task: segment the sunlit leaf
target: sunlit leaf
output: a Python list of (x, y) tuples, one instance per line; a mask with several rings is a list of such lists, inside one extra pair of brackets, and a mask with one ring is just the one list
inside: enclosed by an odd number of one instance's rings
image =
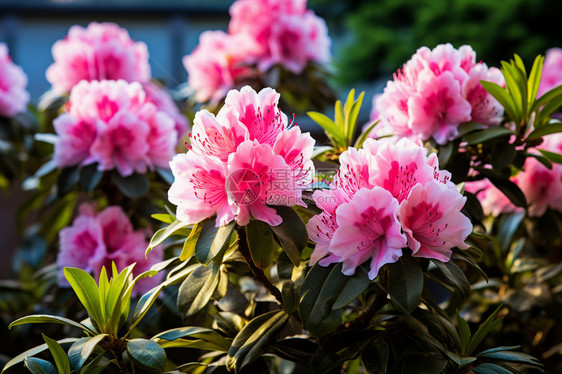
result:
[(68, 351), (68, 357), (73, 369), (77, 370), (81, 369), (83, 365), (90, 356), (96, 347), (108, 334), (100, 334), (93, 337), (82, 338), (73, 344)]
[(167, 360), (166, 354), (163, 348), (154, 341), (145, 339), (132, 339), (127, 342), (127, 352), (135, 361), (135, 363), (141, 363), (141, 368), (146, 367), (155, 370), (159, 372), (163, 372), (165, 368)]
[(60, 345), (59, 343), (43, 334), (42, 333), (43, 338), (47, 345), (55, 361), (56, 366), (60, 374), (70, 374), (70, 366), (68, 357), (66, 353)]

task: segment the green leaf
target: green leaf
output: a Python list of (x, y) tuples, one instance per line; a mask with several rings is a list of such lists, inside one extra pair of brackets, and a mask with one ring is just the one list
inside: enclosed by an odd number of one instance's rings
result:
[(526, 212), (517, 212), (515, 213), (505, 214), (499, 219), (498, 224), (498, 234), (497, 236), (499, 245), (502, 250), (506, 250), (510, 247), (513, 240), (515, 234), (526, 216)]
[(503, 136), (514, 135), (514, 132), (512, 130), (502, 127), (493, 127), (491, 128), (473, 132), (464, 136), (463, 140), (472, 145), (482, 143)]
[(68, 357), (66, 353), (60, 345), (54, 340), (50, 338), (43, 334), (42, 333), (43, 338), (47, 345), (55, 361), (56, 366), (60, 374), (70, 374), (70, 366)]
[(203, 221), (200, 234), (195, 247), (195, 256), (197, 261), (203, 264), (207, 264), (228, 247), (230, 239), (235, 227), (235, 221), (231, 221), (229, 224), (215, 228), (215, 220), (211, 219)]
[(270, 226), (272, 230), (280, 242), (281, 246), (295, 266), (299, 266), (301, 258), (301, 252), (308, 244), (308, 235), (305, 224), (297, 213), (292, 208), (283, 206), (276, 206), (275, 208), (277, 213), (283, 220), (281, 224), (277, 226)]
[(473, 336), (468, 346), (466, 353), (468, 355), (472, 354), (478, 346), (482, 341), (494, 327), (501, 323), (503, 317), (495, 320), (495, 318), (501, 307), (501, 304), (479, 327)]
[(80, 174), (80, 170), (76, 165), (71, 167), (63, 168), (60, 173), (57, 182), (57, 196), (61, 197), (71, 192), (75, 185), (79, 182)]
[(147, 177), (143, 174), (135, 173), (129, 176), (123, 177), (119, 172), (115, 171), (111, 173), (111, 180), (119, 189), (124, 195), (132, 199), (137, 199), (145, 195), (148, 191), (149, 185)]
[(79, 179), (80, 183), (80, 187), (87, 192), (91, 192), (97, 187), (103, 176), (103, 172), (98, 170), (97, 164), (91, 164), (86, 166), (85, 166), (80, 169)]
[(162, 284), (153, 288), (143, 295), (139, 300), (137, 304), (133, 313), (132, 321), (127, 333), (126, 333), (125, 337), (129, 335), (133, 331), (134, 327), (138, 325), (144, 317), (150, 308), (154, 303), (157, 299), (161, 291), (165, 287)]
[(472, 368), (472, 371), (476, 374), (513, 374), (513, 372), (498, 365), (491, 363), (486, 363), (478, 365)]
[(532, 107), (537, 95), (541, 79), (543, 64), (544, 60), (544, 56), (539, 55), (535, 59), (529, 75), (528, 82), (528, 95), (527, 100), (530, 106)]
[(358, 149), (362, 147), (364, 143), (369, 137), (369, 135), (371, 132), (380, 121), (381, 120), (376, 120), (366, 128), (356, 141), (354, 147)]
[(448, 361), (445, 359), (434, 356), (430, 354), (416, 353), (414, 354), (410, 354), (405, 357), (402, 366), (402, 373), (407, 374), (411, 373), (428, 374), (437, 374), (442, 373), (447, 365)]
[(169, 214), (152, 214), (151, 217), (152, 218), (161, 222), (169, 224), (173, 223), (176, 219), (175, 217)]
[(93, 337), (82, 338), (77, 341), (72, 345), (68, 351), (68, 356), (71, 365), (74, 370), (80, 370), (85, 362), (90, 356), (96, 347), (108, 334), (99, 334)]
[(261, 221), (253, 220), (246, 226), (246, 236), (248, 245), (252, 259), (257, 267), (261, 269), (264, 269), (271, 265), (273, 261), (275, 247), (274, 243), (273, 234), (269, 227), (269, 225)]
[(178, 220), (176, 220), (168, 226), (157, 231), (153, 236), (151, 240), (148, 248), (145, 254), (146, 256), (155, 247), (160, 244), (166, 239), (180, 230), (190, 225), (188, 223)]
[(203, 341), (206, 343), (211, 345), (213, 350), (217, 350), (227, 352), (231, 344), (231, 339), (226, 338), (224, 337), (216, 331), (211, 329), (200, 327), (179, 327), (181, 328), (176, 328), (162, 332), (152, 337), (151, 340), (158, 342), (162, 345), (159, 340), (173, 341), (188, 338), (194, 341)]
[(88, 273), (81, 269), (69, 267), (64, 268), (64, 276), (70, 284), (83, 306), (84, 306), (90, 317), (96, 324), (104, 326), (105, 322), (102, 318), (100, 301), (98, 289), (96, 282)]
[(521, 352), (505, 351), (501, 351), (489, 352), (489, 349), (487, 353), (481, 353), (476, 356), (480, 357), (484, 357), (503, 361), (504, 362), (513, 362), (526, 364), (537, 365), (542, 365), (536, 358), (530, 355)]
[(345, 144), (345, 135), (343, 127), (338, 127), (334, 121), (329, 118), (322, 113), (314, 112), (307, 112), (307, 115), (314, 121), (324, 129), (326, 134), (333, 144), (337, 147), (339, 147), (343, 144)]
[(332, 306), (332, 310), (340, 309), (346, 306), (353, 301), (363, 293), (368, 287), (371, 282), (368, 276), (368, 271), (362, 266), (357, 268), (355, 274), (351, 276), (347, 276), (347, 281)]
[(253, 319), (236, 335), (228, 352), (226, 364), (228, 370), (238, 372), (245, 366), (251, 363), (260, 357), (270, 345), (274, 343), (278, 334), (284, 328), (290, 316), (283, 310), (278, 310), (265, 313)]
[(204, 221), (196, 223), (192, 229), (189, 235), (186, 239), (183, 246), (182, 251), (180, 255), (180, 260), (185, 261), (192, 257), (195, 252), (196, 246), (199, 239)]
[(99, 354), (85, 366), (81, 369), (79, 373), (82, 374), (97, 374), (102, 372), (102, 371), (112, 362), (106, 359), (103, 364), (99, 364), (100, 362), (104, 357), (106, 351), (103, 351)]
[(540, 127), (536, 129), (529, 134), (526, 139), (529, 140), (533, 140), (550, 134), (562, 132), (562, 123), (560, 122), (554, 122), (556, 123), (547, 124)]
[[(36, 347), (30, 349), (18, 355), (12, 359), (6, 364), (2, 370), (2, 373), (11, 367), (20, 363), (24, 361), (24, 359), (42, 352), (48, 349), (48, 344), (43, 344)], [(74, 338), (65, 338), (56, 342), (62, 345), (66, 344), (73, 343), (80, 339)]]
[(515, 121), (518, 117), (517, 112), (514, 101), (509, 95), (504, 88), (492, 82), (484, 81), (480, 81), (481, 85), (501, 104), (509, 118)]
[(167, 360), (166, 354), (164, 350), (160, 345), (153, 341), (145, 339), (132, 339), (127, 342), (127, 352), (135, 361), (135, 363), (140, 363), (142, 368), (149, 368), (159, 372), (163, 372), (165, 368)]
[(476, 122), (467, 122), (459, 124), (458, 128), (459, 136), (463, 136), (471, 132), (488, 128), (488, 126), (484, 124)]
[(393, 305), (404, 314), (409, 314), (416, 308), (419, 303), (423, 289), (423, 272), (420, 266), (412, 256), (404, 254), (398, 261), (387, 265), (388, 273), (387, 279), (388, 283), (388, 291)]
[(9, 324), (10, 329), (14, 326), (26, 324), (31, 323), (49, 323), (62, 324), (69, 325), (90, 333), (96, 333), (86, 326), (82, 324), (66, 318), (57, 316), (49, 315), (30, 315), (18, 319)]
[(456, 316), (459, 333), (461, 344), (461, 351), (464, 356), (466, 353), (466, 348), (467, 348), (470, 341), (471, 336), (471, 332), (467, 322), (461, 316), (457, 310), (457, 312)]
[(541, 154), (550, 161), (554, 163), (561, 164), (562, 164), (562, 154), (548, 151), (547, 150), (539, 149), (538, 149)]
[(441, 273), (443, 277), (439, 277), (439, 279), (451, 288), (459, 293), (459, 295), (463, 300), (467, 297), (470, 290), (470, 284), (466, 276), (462, 270), (452, 261), (445, 263), (438, 260), (432, 260)]
[(178, 294), (177, 305), (178, 309), (183, 316), (189, 316), (194, 314), (206, 306), (218, 286), (219, 280), (219, 266), (215, 266), (214, 265), (208, 267), (201, 265), (190, 274), (183, 282), (179, 288)]
[(104, 324), (110, 328), (109, 332), (113, 334), (117, 334), (121, 324), (127, 317), (130, 304), (130, 295), (132, 291), (133, 282), (129, 282), (132, 276), (134, 264), (127, 267), (117, 274), (114, 261), (112, 264), (112, 272), (114, 273), (110, 283), (105, 305), (101, 305), (106, 309), (107, 320)]
[(364, 366), (369, 373), (386, 373), (388, 364), (389, 356), (390, 351), (389, 346), (383, 339), (377, 339), (375, 338), (368, 342), (363, 348), (361, 355), (361, 359)]
[(504, 61), (500, 61), (502, 66), (501, 70), (504, 76), (507, 90), (513, 99), (518, 116), (513, 119), (517, 119), (516, 121), (517, 125), (520, 121), (522, 113), (526, 113), (526, 109), (525, 107), (527, 103), (526, 101), (527, 97), (526, 92), (526, 82), (523, 83), (524, 88), (525, 92), (522, 91), (520, 75), (516, 67)]
[(32, 357), (27, 357), (24, 361), (25, 365), (29, 371), (33, 374), (58, 374), (56, 368), (49, 362), (45, 360)]
[(497, 174), (489, 169), (479, 169), (479, 173), (484, 176), (488, 178), (492, 184), (496, 187), (516, 206), (526, 208), (527, 204), (526, 198), (519, 186), (507, 178)]

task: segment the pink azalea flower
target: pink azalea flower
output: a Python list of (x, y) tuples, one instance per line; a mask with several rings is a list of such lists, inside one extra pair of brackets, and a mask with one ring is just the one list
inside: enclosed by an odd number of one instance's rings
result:
[(488, 69), (484, 63), (476, 63), (476, 55), (470, 46), (462, 46), (457, 50), (450, 44), (442, 44), (431, 50), (426, 47), (419, 48), (409, 61), (393, 76), (393, 80), (388, 82), (382, 94), (373, 101), (373, 110), (381, 121), (370, 137), (389, 135), (404, 138), (427, 140), (432, 138), (439, 144), (444, 144), (458, 136), (458, 125), (464, 122), (475, 121), (490, 125), (498, 125), (503, 115), (503, 109), (495, 99), (485, 91), (479, 80), (486, 80), (503, 85), (503, 78), (498, 70), (494, 68)]
[(464, 241), (472, 231), (472, 225), (469, 219), (460, 211), (466, 200), (458, 191), (448, 188), (443, 184), (432, 179), (424, 185), (418, 184), (413, 187), (407, 200), (403, 201), (399, 209), (398, 216), (408, 240), (408, 246), (412, 251), (414, 257), (420, 257), (433, 258), (445, 262), (449, 261), (451, 256), (453, 247), (468, 248)]
[(143, 88), (146, 93), (148, 102), (152, 102), (156, 106), (157, 110), (165, 113), (175, 121), (175, 129), (180, 138), (186, 134), (190, 127), (187, 119), (178, 109), (171, 96), (167, 93), (165, 89), (160, 87), (153, 83), (150, 82), (143, 85)]
[(153, 103), (148, 101), (144, 91), (139, 83), (129, 83), (121, 81), (82, 81), (72, 89), (69, 101), (69, 110), (54, 120), (54, 126), (59, 138), (55, 145), (55, 161), (59, 167), (97, 163), (100, 171), (117, 169), (121, 175), (127, 176), (135, 172), (143, 173), (155, 167), (167, 167), (169, 160), (173, 157), (178, 139), (175, 121), (164, 112), (159, 111)]
[(537, 96), (541, 96), (548, 91), (562, 84), (562, 48), (550, 48), (546, 53), (542, 71), (541, 80)]
[(425, 70), (420, 75), (418, 83), (418, 90), (417, 94), (408, 99), (408, 107), (409, 121), (408, 126), (419, 135), (422, 140), (426, 140), (433, 137), (438, 144), (444, 144), (449, 140), (456, 138), (458, 134), (457, 128), (460, 123), (470, 121), (471, 108), (470, 103), (463, 98), (461, 94), (460, 85), (451, 72), (447, 71), (438, 76), (435, 76)]
[[(533, 157), (528, 157), (525, 162), (524, 171), (520, 172), (516, 177), (516, 182), (525, 195), (529, 206), (529, 216), (542, 216), (549, 207), (562, 212), (562, 165), (554, 163), (552, 169), (547, 168)], [(552, 152), (562, 154), (562, 134), (558, 133), (543, 137), (543, 142), (538, 148)]]
[[(339, 156), (340, 166), (334, 179), (334, 186), (346, 193), (349, 198), (353, 197), (361, 188), (372, 188), (375, 177), (379, 172), (376, 166), (374, 156), (365, 149), (356, 150), (355, 148), (350, 148)], [(366, 142), (368, 148), (371, 142), (367, 142)], [(371, 144), (379, 145), (376, 141)]]
[(150, 67), (148, 63), (148, 51), (145, 44), (131, 40), (127, 31), (112, 23), (101, 23), (91, 22), (86, 29), (79, 26), (71, 27), (65, 39), (57, 41), (53, 46), (52, 50), (54, 62), (46, 71), (47, 79), (57, 92), (68, 92), (75, 85), (82, 80), (115, 80), (122, 79), (129, 82), (138, 81), (147, 83), (150, 79)]
[(200, 43), (190, 55), (184, 57), (183, 63), (188, 73), (188, 83), (196, 92), (195, 97), (197, 101), (217, 103), (246, 76), (249, 74), (249, 68), (243, 64), (250, 54), (249, 50), (253, 44), (247, 42), (247, 38), (243, 35), (232, 36), (221, 31), (206, 31), (200, 35)]
[(28, 82), (26, 75), (21, 68), (13, 63), (8, 53), (8, 49), (4, 43), (0, 43), (0, 116), (11, 117), (21, 112), (25, 112), (29, 99), (29, 93), (25, 90)]
[[(59, 285), (68, 288), (68, 283), (64, 280), (63, 267), (77, 267), (94, 274), (98, 279), (103, 265), (111, 275), (111, 265), (113, 261), (119, 271), (133, 263), (137, 263), (133, 271), (133, 277), (147, 270), (154, 264), (164, 259), (161, 248), (155, 248), (146, 259), (144, 254), (148, 244), (146, 233), (140, 230), (134, 231), (131, 223), (121, 208), (116, 206), (110, 206), (97, 214), (92, 206), (82, 205), (80, 209), (80, 214), (73, 222), (72, 226), (63, 229), (60, 233), (60, 251), (57, 258), (57, 263), (59, 267)], [(140, 294), (159, 284), (162, 278), (162, 274), (158, 274), (152, 277), (142, 280), (135, 287), (133, 295)]]
[(375, 279), (381, 267), (386, 264), (396, 262), (402, 254), (402, 247), (406, 246), (406, 237), (401, 231), (401, 227), (396, 214), (398, 206), (398, 202), (387, 190), (377, 186), (372, 189), (362, 189), (358, 191), (349, 203), (342, 204), (336, 211), (338, 228), (334, 232), (329, 251), (334, 255), (319, 261), (323, 265), (335, 262), (343, 262), (342, 274), (353, 275), (357, 267), (364, 262), (371, 258), (369, 276), (371, 280)]

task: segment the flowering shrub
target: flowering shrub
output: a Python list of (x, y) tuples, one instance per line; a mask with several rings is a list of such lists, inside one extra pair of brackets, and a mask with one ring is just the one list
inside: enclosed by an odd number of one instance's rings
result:
[(27, 77), (21, 68), (13, 63), (8, 53), (8, 49), (4, 43), (0, 43), (0, 92), (2, 93), (0, 96), (0, 116), (11, 117), (18, 113), (24, 112), (29, 101), (29, 93), (25, 90), (28, 82)]
[[(60, 231), (60, 249), (57, 259), (57, 264), (59, 268), (59, 285), (68, 286), (63, 271), (65, 267), (73, 267), (81, 269), (93, 274), (98, 280), (103, 266), (108, 270), (113, 262), (119, 271), (134, 263), (133, 276), (139, 275), (163, 259), (161, 250), (155, 249), (146, 259), (144, 253), (148, 244), (145, 231), (139, 230), (134, 231), (131, 223), (121, 208), (116, 206), (107, 207), (99, 212), (95, 212), (94, 207), (87, 205), (81, 205), (79, 216), (75, 218), (71, 226), (65, 228)], [(138, 281), (133, 294), (143, 294), (162, 282), (162, 273), (155, 276)]]
[(72, 26), (65, 39), (57, 41), (53, 46), (52, 51), (54, 62), (46, 71), (47, 79), (58, 93), (68, 92), (82, 80), (92, 81), (97, 80), (117, 80), (122, 79), (128, 82), (148, 82), (151, 76), (148, 61), (149, 56), (147, 48), (144, 43), (131, 40), (127, 31), (113, 23), (102, 23), (92, 22), (85, 28), (78, 26)]
[(451, 44), (442, 44), (431, 50), (425, 47), (420, 48), (387, 85), (383, 93), (374, 100), (373, 120), (380, 119), (381, 123), (372, 134), (372, 136), (394, 135), (416, 139), (427, 140), (431, 138), (441, 145), (459, 136), (458, 127), (461, 123), (473, 121), (489, 125), (498, 125), (502, 118), (503, 108), (479, 83), (482, 79), (503, 85), (503, 77), (497, 68), (488, 68), (484, 62), (476, 63), (476, 55), (470, 46), (463, 46), (457, 50)]
[(54, 160), (59, 167), (97, 163), (99, 171), (117, 169), (122, 176), (129, 176), (134, 172), (143, 173), (155, 167), (166, 167), (174, 152), (178, 139), (174, 120), (164, 112), (158, 111), (156, 106), (148, 100), (144, 91), (139, 83), (129, 83), (121, 81), (83, 81), (72, 89), (69, 101), (69, 110), (55, 119), (53, 123), (58, 138), (55, 144), (55, 153)]
[[(188, 83), (195, 91), (195, 99), (200, 102), (210, 102), (215, 105), (222, 100), (230, 89), (241, 87), (246, 82), (259, 81), (264, 86), (268, 86), (264, 74), (270, 72), (275, 66), (279, 66), (294, 75), (308, 74), (305, 70), (310, 63), (328, 64), (330, 57), (330, 40), (325, 22), (306, 7), (306, 1), (296, 0), (285, 1), (275, 0), (237, 0), (230, 8), (231, 19), (228, 28), (228, 33), (220, 31), (207, 31), (201, 34), (199, 44), (191, 54), (184, 57), (184, 65), (188, 73)], [(293, 94), (299, 90), (292, 87)], [(317, 86), (319, 82), (310, 82)]]

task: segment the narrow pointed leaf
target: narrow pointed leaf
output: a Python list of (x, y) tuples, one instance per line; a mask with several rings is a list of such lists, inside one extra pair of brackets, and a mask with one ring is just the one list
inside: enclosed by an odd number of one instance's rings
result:
[(277, 226), (271, 226), (271, 229), (279, 240), (281, 245), (281, 246), (295, 266), (299, 266), (301, 258), (301, 252), (308, 244), (308, 234), (304, 223), (298, 214), (292, 208), (283, 206), (274, 207), (283, 220), (281, 224)]
[(542, 126), (536, 129), (529, 134), (527, 138), (528, 140), (532, 140), (537, 139), (543, 136), (551, 134), (556, 133), (562, 132), (562, 123), (560, 122), (555, 122), (557, 123), (547, 124)]
[(529, 75), (528, 82), (528, 95), (527, 102), (532, 106), (536, 98), (538, 91), (541, 79), (543, 64), (544, 60), (544, 56), (539, 55), (535, 59)]
[(511, 130), (503, 127), (495, 127), (491, 128), (473, 132), (464, 136), (463, 139), (465, 141), (469, 144), (476, 144), (484, 142), (503, 136), (509, 135), (513, 135), (515, 133)]
[(63, 324), (75, 327), (88, 332), (94, 332), (89, 328), (82, 324), (66, 318), (57, 316), (47, 315), (30, 315), (18, 319), (9, 324), (9, 328), (14, 326), (26, 324), (31, 323), (48, 323)]
[(472, 371), (476, 374), (513, 374), (511, 371), (500, 366), (492, 363), (486, 363), (478, 365), (472, 368)]
[(492, 82), (484, 81), (480, 81), (481, 85), (501, 104), (510, 119), (514, 120), (517, 119), (517, 112), (512, 98), (508, 94), (504, 88)]
[[(30, 349), (18, 355), (12, 359), (6, 364), (2, 370), (2, 373), (11, 367), (18, 364), (23, 362), (25, 358), (35, 355), (49, 349), (46, 343)], [(59, 340), (56, 342), (62, 345), (74, 343), (79, 339), (76, 338), (67, 338), (65, 339)]]
[(472, 354), (476, 349), (481, 342), (496, 325), (501, 322), (503, 318), (495, 319), (495, 318), (501, 307), (501, 304), (479, 327), (473, 336), (468, 346), (466, 353), (468, 355)]
[(419, 303), (423, 289), (423, 273), (421, 268), (414, 258), (408, 255), (402, 255), (397, 262), (387, 265), (388, 273), (388, 291), (393, 305), (402, 312), (407, 314), (412, 312), (416, 308)]
[(195, 224), (189, 235), (186, 239), (183, 246), (182, 251), (180, 255), (180, 260), (185, 261), (193, 256), (201, 231), (204, 222), (200, 222)]
[(33, 374), (58, 374), (56, 368), (50, 362), (45, 360), (32, 357), (28, 357), (24, 360), (26, 368)]
[(146, 253), (147, 254), (155, 247), (160, 244), (166, 239), (181, 229), (186, 228), (189, 224), (180, 220), (176, 220), (171, 224), (167, 227), (159, 230), (153, 235)]
[(81, 269), (76, 268), (66, 267), (64, 271), (65, 276), (76, 294), (76, 295), (92, 319), (99, 325), (103, 325), (104, 323), (100, 309), (100, 302), (97, 284), (93, 278), (88, 273)]
[(219, 266), (212, 266), (206, 267), (201, 265), (186, 278), (181, 285), (178, 292), (177, 306), (179, 311), (185, 316), (189, 316), (194, 314), (206, 306), (218, 286), (219, 280)]
[(51, 353), (55, 361), (56, 366), (60, 374), (70, 374), (70, 366), (67, 354), (59, 344), (54, 340), (43, 334), (42, 335), (44, 340), (48, 346)]
[(275, 245), (272, 231), (270, 230), (269, 225), (261, 221), (253, 220), (246, 226), (246, 236), (248, 245), (252, 259), (257, 267), (264, 269), (271, 265), (273, 261)]
[(82, 338), (73, 344), (68, 351), (68, 356), (71, 365), (74, 370), (80, 370), (85, 362), (90, 357), (96, 346), (109, 334), (99, 334), (93, 337)]

